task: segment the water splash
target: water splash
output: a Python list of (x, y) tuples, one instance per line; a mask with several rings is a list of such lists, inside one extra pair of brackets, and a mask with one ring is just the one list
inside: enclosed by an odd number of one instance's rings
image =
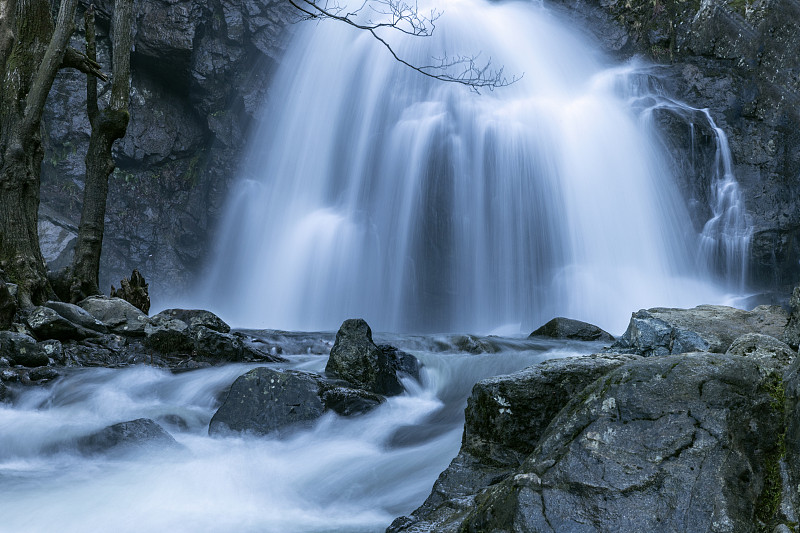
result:
[[(480, 50), (486, 57), (501, 58), (508, 73), (525, 73), (521, 82), (490, 94), (476, 95), (463, 87), (430, 81), (392, 61), (370, 36), (335, 23), (308, 27), (294, 38), (271, 88), (243, 177), (228, 206), (218, 249), (205, 286), (212, 288), (206, 304), (237, 325), (306, 330), (335, 329), (345, 317), (363, 316), (379, 331), (487, 331), (513, 323), (528, 331), (558, 314), (591, 321), (613, 331), (622, 331), (632, 310), (655, 305), (689, 306), (721, 300), (721, 294), (697, 268), (698, 240), (653, 127), (647, 125), (629, 97), (644, 98), (641, 76), (612, 69), (546, 10), (534, 4), (451, 1), (434, 38), (401, 40), (393, 45), (405, 57), (420, 64), (443, 51)], [(727, 234), (735, 202), (722, 186), (719, 222), (708, 226), (708, 240)], [(729, 259), (742, 254), (739, 248), (724, 252)]]

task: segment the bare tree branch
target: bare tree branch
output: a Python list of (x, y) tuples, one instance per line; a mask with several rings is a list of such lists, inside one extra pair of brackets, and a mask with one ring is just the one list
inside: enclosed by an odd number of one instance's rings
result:
[(107, 75), (102, 72), (100, 64), (95, 60), (73, 48), (67, 48), (62, 62), (59, 68), (74, 68), (84, 73), (100, 79), (104, 81), (108, 81)]
[[(386, 48), (396, 61), (428, 77), (441, 81), (462, 84), (476, 91), (483, 88), (492, 89), (509, 85), (517, 81), (521, 76), (505, 77), (503, 68), (491, 69), (491, 58), (482, 64), (477, 63), (479, 55), (434, 58), (434, 63), (422, 66), (415, 65), (398, 55), (389, 43), (377, 32), (385, 28), (412, 36), (427, 37), (432, 35), (435, 28), (435, 22), (442, 14), (434, 9), (428, 17), (420, 15), (417, 6), (408, 4), (401, 0), (367, 0), (358, 8), (349, 12), (339, 5), (329, 0), (289, 0), (292, 6), (304, 14), (302, 20), (317, 20), (330, 19), (339, 21), (369, 33)], [(358, 17), (367, 5), (371, 11), (382, 17), (380, 21), (374, 21), (369, 17), (363, 22), (358, 21)]]

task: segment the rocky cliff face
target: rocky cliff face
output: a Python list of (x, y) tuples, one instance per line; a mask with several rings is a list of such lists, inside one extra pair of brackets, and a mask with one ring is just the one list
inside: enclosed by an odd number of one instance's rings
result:
[[(117, 169), (111, 177), (100, 285), (104, 292), (137, 267), (147, 277), (155, 299), (186, 290), (209, 252), (212, 231), (245, 144), (243, 138), (258, 109), (271, 70), (279, 57), (294, 14), (290, 4), (273, 0), (141, 0), (136, 2), (136, 34), (133, 55), (133, 81), (130, 123), (126, 137), (116, 146)], [(53, 270), (70, 264), (75, 229), (80, 217), (85, 154), (90, 130), (85, 111), (85, 75), (63, 70), (52, 89), (46, 116), (46, 160), (43, 166), (41, 225), (43, 251)], [(99, 1), (100, 58), (106, 72), (110, 69), (108, 42), (101, 33), (108, 32), (112, 0)], [(83, 34), (77, 33), (73, 45), (82, 50)]]
[[(607, 0), (555, 1), (570, 14), (584, 21), (588, 30), (602, 47), (623, 59), (639, 53), (662, 65), (656, 72), (666, 91), (673, 96), (698, 109), (708, 108), (715, 122), (727, 134), (733, 158), (734, 172), (742, 188), (747, 212), (753, 227), (748, 274), (750, 282), (760, 288), (779, 288), (785, 293), (800, 277), (800, 211), (797, 201), (800, 179), (800, 59), (796, 52), (800, 43), (800, 4), (795, 0), (705, 0), (667, 0), (656, 2)], [(693, 211), (692, 215), (698, 230), (710, 214), (707, 209), (709, 193), (710, 136), (706, 125), (696, 124), (695, 135), (701, 151), (696, 162), (677, 162), (682, 188)], [(690, 139), (686, 121), (674, 116), (661, 116), (665, 138), (673, 147), (686, 149)]]
[[(289, 4), (275, 0), (138, 0), (134, 57), (132, 120), (126, 137), (117, 148), (118, 168), (112, 176), (101, 281), (104, 290), (137, 267), (150, 282), (155, 300), (186, 290), (209, 252), (215, 224), (244, 147), (244, 136), (254, 117), (295, 15)], [(749, 278), (757, 287), (785, 290), (800, 278), (800, 106), (800, 4), (795, 0), (730, 0), (666, 0), (657, 2), (608, 0), (553, 0), (607, 51), (623, 59), (640, 53), (662, 65), (654, 70), (666, 92), (696, 108), (708, 108), (716, 124), (728, 134), (735, 167), (754, 232), (750, 249)], [(83, 161), (89, 129), (84, 110), (85, 79), (77, 73), (62, 72), (52, 91), (47, 114), (47, 155), (43, 170), (42, 236), (45, 254), (54, 268), (67, 265), (82, 198)], [(709, 177), (715, 144), (708, 125), (697, 119), (694, 128), (695, 159), (677, 158), (675, 164), (698, 231), (709, 217)], [(692, 145), (691, 118), (663, 112), (658, 116), (665, 142), (686, 154)], [(108, 16), (100, 16), (100, 31), (108, 31)], [(101, 0), (101, 11), (110, 12), (112, 1)], [(108, 50), (101, 45), (102, 64), (108, 65)]]

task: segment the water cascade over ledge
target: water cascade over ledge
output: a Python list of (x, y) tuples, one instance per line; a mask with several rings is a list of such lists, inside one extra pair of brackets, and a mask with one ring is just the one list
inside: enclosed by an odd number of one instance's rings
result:
[[(392, 40), (397, 53), (419, 65), (442, 53), (479, 53), (524, 78), (511, 86), (478, 95), (463, 86), (430, 80), (395, 62), (369, 34), (335, 23), (302, 27), (290, 45), (265, 102), (242, 175), (232, 191), (205, 286), (210, 287), (205, 304), (236, 325), (299, 330), (333, 330), (347, 317), (361, 316), (382, 331), (527, 331), (558, 314), (593, 322), (611, 331), (622, 332), (631, 311), (644, 307), (720, 303), (724, 294), (711, 281), (714, 268), (741, 279), (749, 237), (722, 132), (718, 144), (720, 173), (710, 178), (713, 217), (702, 231), (693, 227), (648, 109), (676, 104), (655, 93), (637, 69), (612, 67), (550, 12), (534, 4), (455, 0), (439, 6), (445, 13), (432, 37)], [(691, 114), (716, 129), (709, 114), (693, 109)]]

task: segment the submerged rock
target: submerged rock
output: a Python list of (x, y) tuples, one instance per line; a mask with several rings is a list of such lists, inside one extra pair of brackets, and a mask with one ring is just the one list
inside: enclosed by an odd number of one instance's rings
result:
[(126, 451), (133, 448), (147, 445), (162, 448), (182, 448), (179, 443), (155, 421), (145, 418), (115, 424), (107, 427), (100, 431), (78, 439), (76, 444), (79, 451), (87, 455)]
[(399, 371), (413, 370), (409, 357), (414, 357), (390, 347), (385, 351), (373, 342), (371, 329), (364, 319), (347, 319), (338, 331), (325, 371), (354, 385), (374, 393), (386, 395), (398, 395), (404, 390), (397, 373)]
[(759, 306), (750, 311), (744, 311), (730, 307), (713, 305), (702, 305), (691, 309), (657, 308), (641, 310), (633, 314), (627, 330), (611, 347), (608, 351), (614, 353), (632, 353), (650, 356), (656, 356), (701, 351), (707, 351), (715, 353), (725, 353), (735, 339), (747, 333), (760, 333), (776, 337), (781, 337), (788, 319), (787, 313), (778, 306)]
[(540, 336), (559, 339), (567, 339), (585, 341), (590, 341), (613, 342), (614, 338), (611, 334), (594, 325), (577, 320), (557, 316), (530, 334), (529, 337), (535, 337)]

